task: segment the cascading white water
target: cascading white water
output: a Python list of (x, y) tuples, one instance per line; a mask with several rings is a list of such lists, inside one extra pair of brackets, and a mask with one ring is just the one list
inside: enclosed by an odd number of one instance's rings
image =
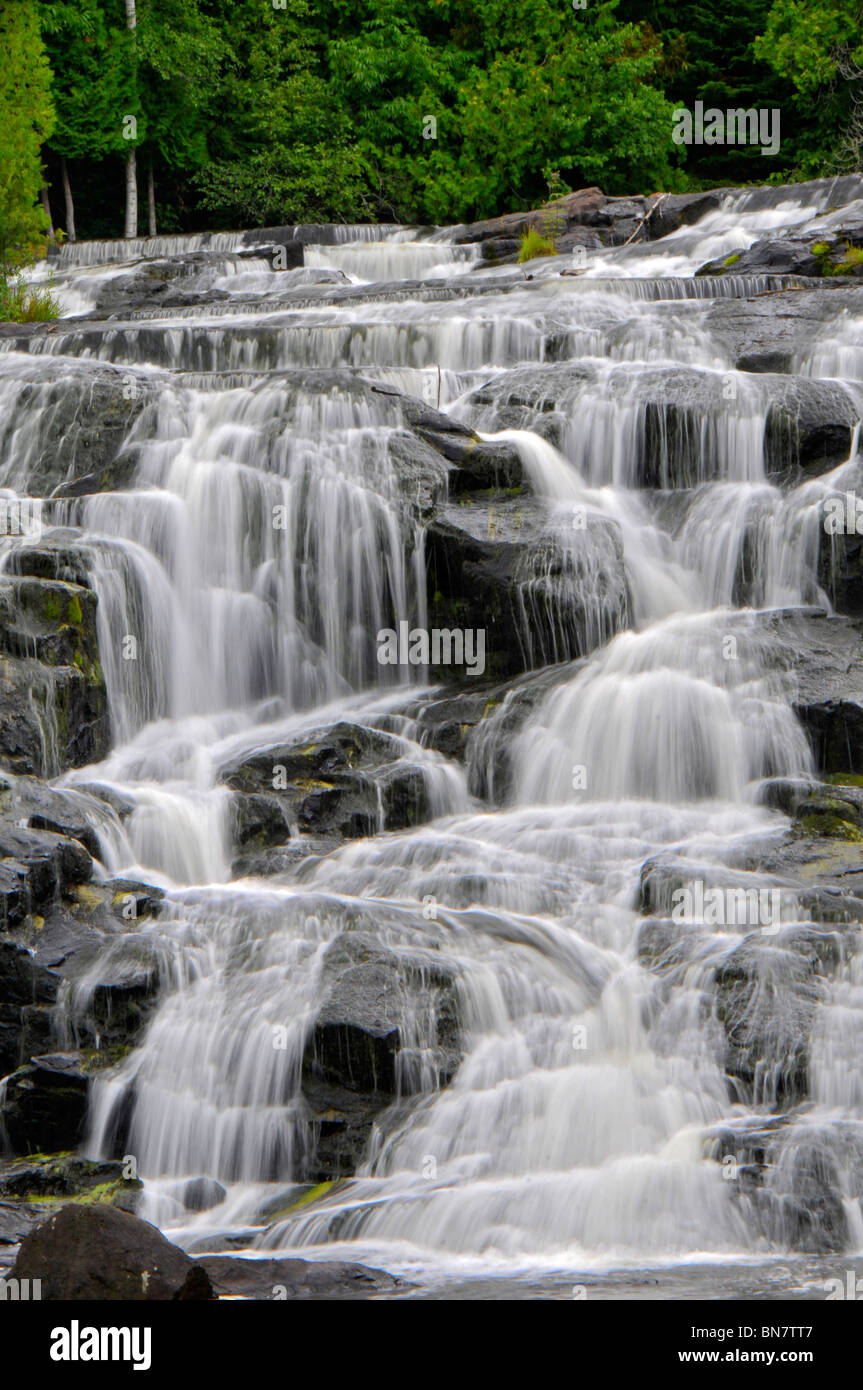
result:
[[(693, 952), (672, 982), (641, 962), (636, 901), (641, 866), (658, 855), (723, 867), (742, 846), (780, 837), (784, 820), (757, 803), (761, 778), (811, 773), (810, 753), (756, 610), (828, 603), (818, 583), (821, 502), (842, 485), (843, 469), (785, 492), (767, 475), (765, 437), (772, 385), (735, 370), (705, 321), (713, 297), (763, 289), (764, 283), (687, 279), (707, 259), (744, 248), (767, 229), (805, 224), (824, 203), (761, 205), (748, 197), (660, 242), (603, 253), (582, 280), (483, 275), (468, 252), (438, 237), (352, 228), (309, 248), (305, 265), (375, 284), (361, 299), (287, 306), (266, 260), (225, 263), (241, 236), (125, 245), (124, 259), (207, 252), (213, 284), (237, 301), (148, 311), (99, 332), (73, 322), (0, 358), (8, 464), (0, 485), (22, 489), (69, 381), (112, 366), (150, 397), (125, 437), (132, 485), (52, 502), (51, 522), (81, 528), (90, 550), (116, 747), (104, 764), (68, 775), (67, 783), (100, 781), (133, 803), (129, 817), (102, 829), (105, 868), (159, 882), (169, 890), (164, 914), (136, 930), (161, 960), (164, 997), (139, 1049), (94, 1086), (89, 1147), (108, 1147), (119, 1109), (134, 1095), (128, 1142), (147, 1184), (147, 1212), (182, 1238), (246, 1231), (249, 1249), (353, 1254), (414, 1274), (565, 1268), (785, 1251), (787, 1231), (760, 1238), (709, 1152), (708, 1132), (752, 1117), (729, 1097), (716, 1014), (705, 1008), (705, 984), (743, 935), (692, 928)], [(474, 785), (477, 761), (506, 753), (512, 772), (504, 805), (472, 801), (463, 768), (426, 747), (407, 702), (375, 660), (375, 633), (402, 618), (425, 624), (423, 534), (390, 452), (393, 412), (346, 385), (294, 380), (293, 370), (346, 368), (448, 407), (488, 438), (514, 445), (546, 519), (536, 584), (546, 596), (552, 570), (560, 613), (591, 594), (579, 633), (588, 656), (535, 703), (518, 733), (493, 715), (467, 758)], [(261, 1214), (283, 1204), (311, 1151), (301, 1061), (321, 998), (326, 949), (346, 932), (368, 933), (420, 973), (442, 962), (456, 981), (462, 1062), (447, 1086), (433, 1063), (435, 1020), (423, 995), (406, 993), (397, 1105), (374, 1126), (359, 1177), (274, 1222)], [(271, 748), (340, 719), (383, 731), (430, 788), (431, 821), (409, 830), (363, 837), (272, 878), (231, 880), (231, 799), (218, 774), (233, 756)], [(863, 1008), (857, 956), (819, 1007), (811, 1067), (816, 1121), (860, 1124), (863, 1095), (837, 1059)], [(631, 598), (632, 629), (623, 632), (598, 590), (608, 535), (619, 536)], [(698, 421), (671, 432), (651, 416), (650, 403), (684, 384)], [(204, 1174), (225, 1185), (225, 1201), (196, 1218), (182, 1206), (182, 1182)], [(860, 377), (853, 352), (815, 347), (807, 374)], [(63, 248), (69, 267), (113, 263), (118, 248)], [(534, 368), (536, 383), (488, 396), (503, 370)], [(853, 1230), (862, 1222), (850, 1158), (846, 1191)], [(427, 292), (377, 282), (441, 277)], [(69, 1002), (72, 1015), (86, 1006), (88, 979)], [(610, 528), (584, 541), (584, 516)], [(245, 305), (271, 281), (271, 303)], [(123, 654), (127, 636), (139, 639), (135, 663)]]

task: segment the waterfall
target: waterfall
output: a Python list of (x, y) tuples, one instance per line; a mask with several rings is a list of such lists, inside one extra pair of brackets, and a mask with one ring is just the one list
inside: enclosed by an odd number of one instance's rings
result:
[[(800, 1246), (800, 1174), (821, 1163), (841, 1192), (845, 1249), (863, 1242), (860, 931), (851, 923), (832, 966), (815, 939), (811, 903), (770, 860), (790, 827), (764, 788), (817, 777), (787, 643), (779, 660), (778, 622), (816, 609), (834, 622), (823, 506), (858, 478), (862, 320), (839, 306), (787, 375), (740, 371), (712, 311), (795, 284), (765, 276), (695, 277), (697, 267), (822, 216), (857, 185), (747, 192), (663, 239), (599, 251), (582, 277), (560, 276), (561, 264), (491, 267), (451, 229), (297, 228), (65, 245), (57, 265), (65, 316), (52, 330), (0, 339), (0, 489), (45, 499), (45, 543), (76, 550), (98, 600), (98, 647), (110, 706), (111, 752), (56, 779), (123, 805), (99, 826), (100, 875), (161, 886), (163, 909), (111, 943), (112, 961), (155, 960), (159, 999), (134, 1049), (94, 1077), (85, 1147), (90, 1154), (132, 1153), (145, 1184), (144, 1214), (188, 1244), (369, 1259), (418, 1279), (788, 1257)], [(443, 681), (433, 662), (387, 666), (378, 658), (381, 631), (473, 624), (474, 604), (500, 679)], [(783, 920), (754, 946), (749, 923), (673, 922), (667, 894), (694, 881), (783, 891)], [(340, 1112), (320, 1059), (341, 1033), (348, 992), (375, 1071)], [(123, 285), (135, 267), (183, 261), (176, 303), (122, 306)], [(777, 1121), (765, 1182), (726, 1182), (722, 1161)], [(838, 440), (808, 442), (808, 387), (836, 410)], [(266, 250), (276, 230), (305, 242), (303, 271), (274, 271)], [(100, 978), (94, 964), (65, 999), (71, 1036), (82, 1026)], [(445, 545), (464, 570), (456, 603), (426, 579)], [(344, 1181), (320, 1159), (321, 1136), (360, 1147)], [(183, 1188), (202, 1176), (221, 1186), (210, 1211), (189, 1210)], [(790, 1103), (802, 1018), (809, 1037), (806, 1097)], [(464, 468), (505, 458), (513, 478), (464, 484)], [(0, 582), (12, 584), (25, 542), (4, 542)], [(513, 611), (493, 597), (506, 565)], [(814, 986), (800, 961), (820, 959)]]

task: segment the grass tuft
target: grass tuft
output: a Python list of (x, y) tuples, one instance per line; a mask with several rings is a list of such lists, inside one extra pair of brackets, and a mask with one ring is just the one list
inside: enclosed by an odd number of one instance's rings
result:
[(41, 322), (54, 320), (59, 317), (60, 309), (58, 301), (50, 286), (35, 286), (30, 284), (20, 275), (0, 277), (0, 321), (20, 323)]
[(544, 235), (534, 228), (530, 228), (523, 235), (518, 259), (520, 264), (539, 257), (556, 255), (557, 253), (553, 239)]

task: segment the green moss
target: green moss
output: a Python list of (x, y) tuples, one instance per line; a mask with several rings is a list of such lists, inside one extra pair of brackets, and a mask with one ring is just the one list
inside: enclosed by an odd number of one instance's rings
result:
[(835, 262), (822, 261), (824, 275), (831, 276), (841, 276), (851, 274), (856, 267), (863, 265), (863, 248), (846, 243), (845, 250), (839, 261)]
[(812, 253), (818, 257), (823, 257), (829, 254), (830, 246), (826, 243), (821, 242), (813, 244), (812, 248)]
[(723, 263), (724, 267), (728, 268), (737, 263), (741, 258), (740, 253), (733, 253), (727, 257)]
[(83, 1192), (71, 1196), (67, 1194), (59, 1195), (29, 1194), (22, 1199), (33, 1206), (49, 1208), (68, 1204), (89, 1205), (101, 1204), (106, 1205), (114, 1205), (117, 1197), (130, 1191), (141, 1189), (144, 1185), (138, 1180), (119, 1180), (98, 1185)]
[(54, 590), (48, 589), (45, 594), (43, 605), (43, 615), (46, 620), (54, 622), (58, 621), (62, 616), (63, 611), (60, 597)]
[(25, 1161), (29, 1164), (44, 1163), (56, 1163), (76, 1156), (74, 1150), (65, 1150), (50, 1153), (38, 1152), (28, 1154), (20, 1161)]
[(73, 595), (69, 602), (67, 610), (67, 621), (75, 625), (80, 624), (83, 619), (83, 615), (80, 601), (77, 595)]
[(845, 251), (838, 263), (832, 265), (828, 273), (838, 276), (849, 274), (857, 267), (863, 265), (863, 248), (853, 246), (847, 243)]
[(803, 831), (810, 834), (853, 842), (863, 842), (863, 832), (850, 821), (835, 813), (823, 812), (825, 813), (812, 813), (802, 816), (797, 823)]
[(341, 1184), (335, 1180), (329, 1180), (318, 1184), (305, 1192), (285, 1209), (285, 1214), (295, 1212), (309, 1205)]
[(133, 1051), (133, 1045), (126, 1043), (118, 1043), (98, 1048), (84, 1048), (80, 1050), (81, 1069), (87, 1074), (105, 1070), (118, 1064)]

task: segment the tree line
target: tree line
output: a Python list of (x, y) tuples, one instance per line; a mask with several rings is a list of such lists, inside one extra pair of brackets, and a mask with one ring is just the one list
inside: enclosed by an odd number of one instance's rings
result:
[[(858, 0), (663, 0), (311, 0), (0, 0), (0, 262), (26, 258), (45, 236), (122, 236), (291, 222), (393, 220), (428, 224), (468, 220), (543, 202), (551, 179), (558, 190), (596, 184), (611, 194), (819, 176), (859, 167), (863, 142), (863, 28)], [(778, 107), (782, 113), (782, 147), (770, 158), (752, 147), (679, 147), (672, 142), (673, 111), (698, 99), (719, 107)]]

